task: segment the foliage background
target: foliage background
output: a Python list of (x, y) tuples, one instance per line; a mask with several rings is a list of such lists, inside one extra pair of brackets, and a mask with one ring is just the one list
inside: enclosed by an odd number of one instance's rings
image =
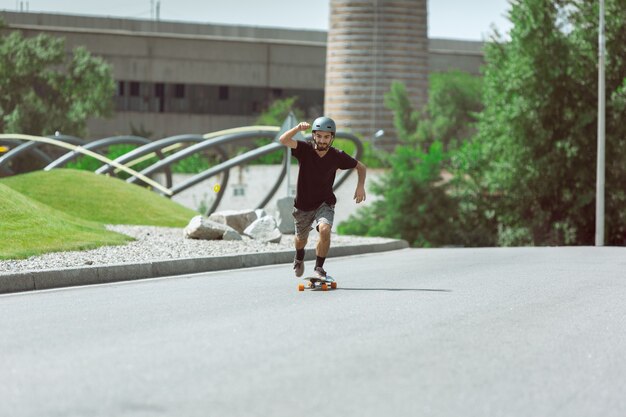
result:
[(32, 37), (25, 37), (18, 31), (7, 32), (4, 23), (0, 20), (0, 92), (0, 131), (8, 133), (21, 133), (40, 136), (53, 134), (57, 131), (79, 137), (85, 137), (87, 117), (108, 117), (112, 111), (112, 100), (115, 90), (111, 67), (100, 58), (94, 57), (83, 47), (75, 48), (69, 57), (65, 51), (65, 40), (42, 34)]
[[(509, 17), (513, 25), (507, 41), (497, 31), (486, 45), (482, 82), (465, 75), (451, 73), (431, 75), (428, 105), (419, 111), (412, 109), (402, 85), (393, 84), (387, 98), (387, 106), (394, 111), (396, 127), (401, 144), (389, 158), (392, 162), (390, 175), (374, 191), (384, 198), (340, 226), (339, 230), (346, 233), (376, 234), (406, 238), (413, 246), (572, 245), (593, 245), (595, 230), (598, 52), (598, 1), (560, 0), (513, 0)], [(626, 25), (626, 8), (621, 0), (606, 0), (606, 244), (626, 245), (626, 123)]]

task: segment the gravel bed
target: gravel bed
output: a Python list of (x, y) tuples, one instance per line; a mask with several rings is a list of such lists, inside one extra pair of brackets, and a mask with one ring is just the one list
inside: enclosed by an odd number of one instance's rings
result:
[[(270, 252), (286, 250), (293, 250), (293, 235), (283, 235), (280, 243), (263, 243), (244, 236), (242, 241), (211, 241), (188, 239), (183, 238), (182, 228), (118, 225), (107, 225), (107, 229), (128, 235), (137, 240), (118, 246), (105, 246), (92, 250), (61, 252), (51, 253), (20, 260), (6, 260), (0, 261), (0, 275), (28, 271), (54, 269), (92, 265), (108, 265), (130, 263), (138, 263), (162, 260), (201, 257), (211, 257), (238, 254), (244, 254)], [(392, 239), (372, 237), (344, 236), (333, 234), (331, 238), (331, 247), (387, 242)], [(317, 234), (312, 231), (306, 248), (314, 248), (318, 238)]]

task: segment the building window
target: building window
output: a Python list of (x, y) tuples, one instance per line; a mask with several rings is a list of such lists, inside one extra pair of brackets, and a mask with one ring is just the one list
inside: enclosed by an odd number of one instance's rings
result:
[(123, 81), (118, 81), (118, 96), (124, 96), (125, 94), (125, 82)]
[(240, 197), (246, 196), (245, 195), (245, 190), (244, 186), (240, 185), (234, 185), (233, 188), (233, 196)]
[(175, 84), (175, 89), (174, 94), (175, 98), (184, 98), (185, 96), (185, 85), (183, 84)]
[(156, 83), (155, 86), (155, 96), (158, 97), (163, 97), (165, 96), (164, 91), (165, 93), (164, 83)]
[(220, 86), (219, 89), (219, 100), (223, 100), (222, 101), (230, 99), (229, 98), (229, 87), (227, 86)]
[(272, 95), (274, 98), (278, 98), (282, 97), (283, 93), (283, 90), (279, 88), (273, 88), (272, 91)]
[(140, 95), (140, 86), (139, 82), (130, 82), (130, 96), (137, 97)]

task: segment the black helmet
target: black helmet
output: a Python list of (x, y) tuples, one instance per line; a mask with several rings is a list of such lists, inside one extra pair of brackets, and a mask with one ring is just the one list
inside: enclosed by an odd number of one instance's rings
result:
[(323, 116), (315, 119), (312, 125), (312, 131), (320, 131), (329, 132), (334, 135), (336, 131), (336, 125), (334, 121), (330, 118)]

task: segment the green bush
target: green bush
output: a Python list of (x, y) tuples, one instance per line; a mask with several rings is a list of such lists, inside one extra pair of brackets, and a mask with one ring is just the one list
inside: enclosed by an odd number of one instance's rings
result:
[[(69, 169), (73, 169), (89, 171), (95, 172), (104, 163), (90, 156), (83, 155), (68, 163), (65, 167)], [(109, 159), (114, 160), (123, 155), (137, 148), (137, 145), (129, 144), (120, 144), (116, 145), (113, 145), (108, 148), (104, 156)], [(140, 171), (157, 162), (159, 159), (155, 156), (130, 167), (131, 168), (136, 171)], [(131, 175), (121, 171), (118, 176), (125, 179)]]
[(390, 158), (390, 162), (393, 169), (383, 176), (381, 181), (371, 186), (374, 194), (383, 196), (383, 200), (378, 200), (368, 207), (360, 210), (346, 221), (338, 225), (338, 233), (343, 234), (350, 234), (374, 236), (382, 236), (406, 239), (412, 246), (425, 247), (448, 245), (458, 241), (454, 226), (457, 201), (447, 193), (449, 187), (441, 178), (442, 165), (447, 157), (444, 152), (442, 142), (435, 141), (426, 152), (410, 146), (400, 146)]
[(220, 163), (220, 161), (217, 155), (207, 154), (199, 152), (200, 153), (195, 153), (188, 157), (173, 164), (172, 167), (172, 172), (177, 173), (200, 173)]
[[(369, 168), (385, 168), (389, 167), (388, 156), (386, 152), (374, 149), (371, 143), (361, 139), (363, 147), (363, 153), (359, 159), (364, 164)], [(333, 147), (342, 150), (350, 155), (355, 155), (356, 151), (356, 146), (353, 142), (346, 139), (339, 138), (334, 140)]]

